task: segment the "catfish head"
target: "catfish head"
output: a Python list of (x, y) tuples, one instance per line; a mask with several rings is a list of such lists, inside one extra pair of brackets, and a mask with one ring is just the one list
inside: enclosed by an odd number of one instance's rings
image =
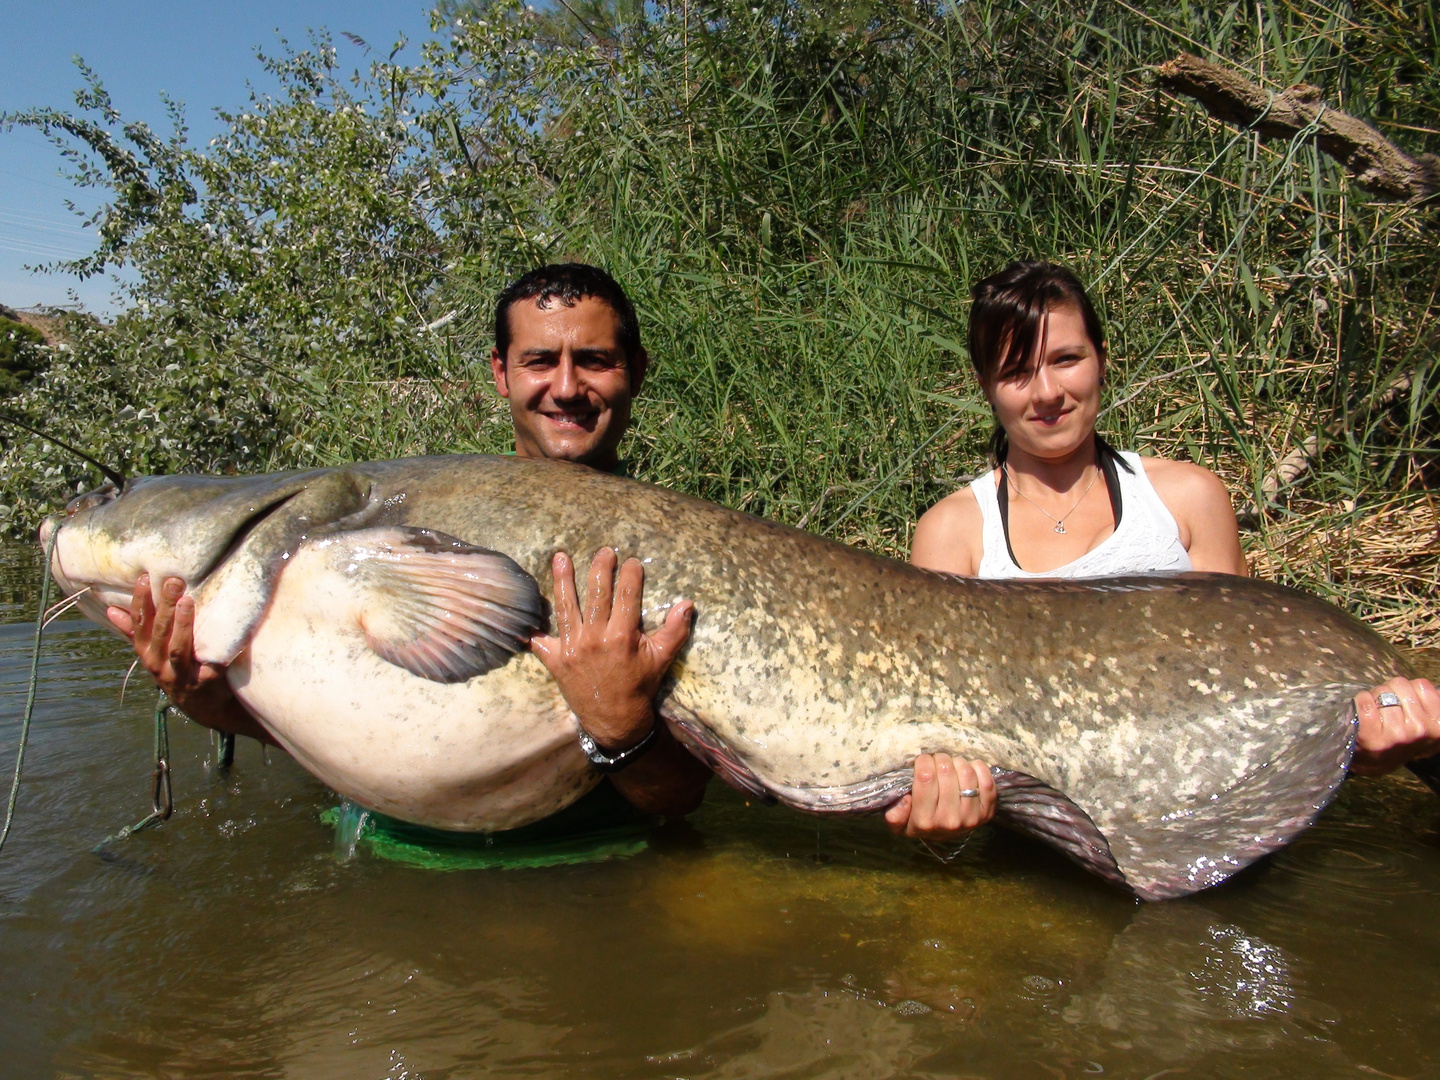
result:
[(156, 598), (164, 578), (179, 577), (197, 601), (195, 636), (197, 657), (208, 662), (229, 663), (243, 647), (264, 611), (277, 576), (307, 537), (345, 522), (362, 523), (371, 507), (369, 480), (349, 470), (326, 469), (243, 477), (163, 476), (130, 479), (121, 490), (111, 483), (71, 500), (64, 513), (47, 519), (39, 529), (42, 547), (54, 540), (52, 574), (68, 595), (87, 590), (78, 602), (88, 618), (107, 626), (106, 606), (128, 607), (140, 575), (148, 573)]

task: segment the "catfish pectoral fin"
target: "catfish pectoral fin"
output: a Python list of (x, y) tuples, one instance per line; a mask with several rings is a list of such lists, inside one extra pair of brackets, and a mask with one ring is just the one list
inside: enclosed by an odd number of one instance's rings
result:
[(544, 626), (544, 605), (536, 581), (508, 556), (429, 530), (399, 526), (364, 529), (328, 537), (319, 543), (332, 549), (331, 565), (356, 582), (362, 593), (360, 619), (367, 643), (379, 656), (424, 678), (443, 683), (461, 682), (494, 669), (527, 647), (530, 636)]

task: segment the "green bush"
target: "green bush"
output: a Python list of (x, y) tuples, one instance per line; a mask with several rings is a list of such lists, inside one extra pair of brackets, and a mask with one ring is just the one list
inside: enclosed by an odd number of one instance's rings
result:
[(46, 366), (48, 359), (45, 338), (39, 331), (28, 325), (8, 318), (0, 317), (0, 397), (10, 397), (16, 394)]

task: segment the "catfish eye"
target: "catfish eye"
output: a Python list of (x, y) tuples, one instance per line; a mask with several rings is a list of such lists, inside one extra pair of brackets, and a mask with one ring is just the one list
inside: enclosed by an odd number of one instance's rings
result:
[(80, 512), (100, 506), (112, 501), (118, 496), (119, 492), (113, 483), (109, 482), (92, 491), (78, 496), (67, 504), (65, 512), (67, 517), (72, 517)]

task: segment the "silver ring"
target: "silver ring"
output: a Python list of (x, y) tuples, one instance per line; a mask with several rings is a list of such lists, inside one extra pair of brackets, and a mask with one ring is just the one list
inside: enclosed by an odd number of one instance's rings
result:
[(962, 798), (977, 798), (981, 795), (979, 789), (967, 788), (960, 790), (959, 795)]
[(1390, 691), (1382, 691), (1377, 698), (1380, 707), (1401, 706), (1401, 700), (1396, 694)]

